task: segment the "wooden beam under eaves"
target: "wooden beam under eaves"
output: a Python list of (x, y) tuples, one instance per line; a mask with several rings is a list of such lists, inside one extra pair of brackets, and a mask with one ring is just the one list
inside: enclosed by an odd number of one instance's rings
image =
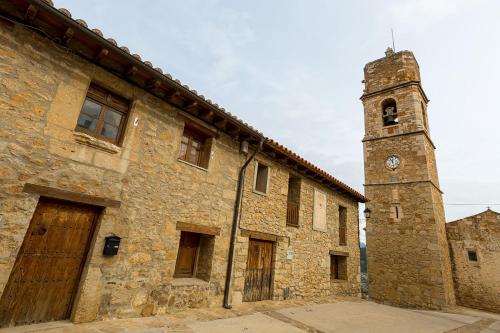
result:
[(135, 75), (138, 71), (138, 68), (136, 66), (131, 66), (126, 72), (125, 74), (127, 77), (131, 77)]
[(66, 45), (70, 42), (74, 35), (74, 30), (72, 28), (68, 27), (64, 33), (62, 39), (64, 45)]
[(161, 81), (157, 79), (155, 79), (147, 81), (145, 88), (148, 90), (154, 90), (160, 88), (161, 84)]
[(211, 122), (213, 118), (214, 112), (210, 110), (204, 110), (204, 112), (201, 112), (199, 113), (199, 117), (206, 121)]
[(171, 100), (174, 99), (179, 98), (181, 95), (180, 91), (176, 90), (172, 92), (171, 93), (166, 95), (167, 99)]
[(307, 170), (307, 168), (301, 164), (297, 164), (297, 167), (296, 165), (297, 170), (302, 171), (302, 172), (306, 170)]
[(219, 128), (224, 129), (225, 129), (225, 128), (227, 124), (227, 120), (223, 118), (220, 119), (214, 122), (214, 125)]
[(27, 9), (25, 15), (24, 19), (27, 23), (31, 25), (33, 22), (38, 12), (38, 9), (32, 4), (30, 4)]
[(97, 62), (99, 62), (103, 59), (109, 54), (109, 50), (104, 48), (102, 48), (97, 55), (94, 60)]
[(190, 113), (197, 116), (198, 114), (199, 116), (200, 111), (198, 102), (194, 101), (192, 102), (191, 102), (185, 106), (185, 109)]
[(228, 126), (226, 126), (226, 130), (230, 135), (234, 137), (238, 137), (240, 133), (240, 128), (231, 124), (228, 124)]

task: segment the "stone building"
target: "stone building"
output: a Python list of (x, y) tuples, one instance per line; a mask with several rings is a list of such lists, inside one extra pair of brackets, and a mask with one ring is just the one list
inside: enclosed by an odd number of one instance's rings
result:
[(485, 212), (445, 224), (450, 249), (457, 304), (468, 307), (476, 308), (500, 313), (500, 214), (489, 209)]
[(418, 64), (412, 53), (408, 51), (394, 52), (389, 48), (385, 57), (369, 63), (364, 68), (365, 88), (361, 98), (364, 107), (365, 135), (363, 140), (365, 171), (365, 193), (370, 200), (367, 205), (370, 217), (367, 221), (367, 247), (369, 290), (370, 298), (380, 302), (399, 306), (441, 309), (455, 304), (450, 259), (445, 229), (445, 217), (434, 152), (435, 146), (431, 139), (427, 118), (427, 97), (423, 91)]
[(95, 29), (90, 30), (84, 20), (75, 20), (67, 10), (54, 8), (49, 0), (13, 0), (0, 3), (0, 327), (63, 319), (81, 322), (110, 317), (150, 316), (192, 307), (229, 306), (242, 302), (266, 299), (309, 298), (332, 295), (360, 295), (359, 259), (358, 203), (366, 201), (364, 196), (251, 127), (135, 54)]

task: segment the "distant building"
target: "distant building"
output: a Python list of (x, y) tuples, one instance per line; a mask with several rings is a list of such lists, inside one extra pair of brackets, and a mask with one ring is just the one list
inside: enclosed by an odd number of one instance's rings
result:
[(496, 312), (500, 312), (500, 214), (489, 209), (481, 213), (445, 224), (451, 254), (453, 274), (457, 304), (464, 306)]

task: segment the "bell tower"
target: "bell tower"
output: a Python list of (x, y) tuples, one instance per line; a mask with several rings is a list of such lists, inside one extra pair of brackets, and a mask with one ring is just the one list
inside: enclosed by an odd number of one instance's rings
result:
[(434, 152), (435, 148), (430, 136), (427, 118), (427, 105), (429, 101), (422, 88), (418, 63), (411, 51), (402, 51), (395, 53), (389, 48), (384, 57), (367, 64), (364, 69), (365, 88), (361, 98), (364, 109), (365, 133), (363, 141), (364, 152), (365, 192), (369, 200), (366, 207), (370, 212), (367, 222), (367, 243), (369, 294), (370, 298), (379, 302), (397, 306), (433, 309), (442, 309), (455, 304), (450, 259), (446, 236), (444, 211)]

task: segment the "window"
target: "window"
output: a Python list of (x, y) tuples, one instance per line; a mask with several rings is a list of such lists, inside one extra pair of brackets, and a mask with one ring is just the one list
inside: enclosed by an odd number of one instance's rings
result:
[(427, 129), (428, 129), (427, 116), (425, 107), (423, 102), (421, 102), (422, 115), (424, 128)]
[(391, 99), (387, 99), (389, 100), (385, 100), (382, 104), (383, 116), (383, 125), (386, 126), (395, 125), (399, 123), (397, 112), (397, 108), (395, 100)]
[(181, 140), (180, 148), (178, 157), (179, 159), (189, 163), (207, 169), (209, 163), (211, 147), (211, 138), (209, 134), (205, 133), (199, 128), (192, 124), (186, 124)]
[(214, 246), (214, 236), (191, 232), (181, 231), (181, 235), (174, 274), (174, 278), (196, 278), (208, 281), (210, 277), (212, 257)]
[(343, 246), (347, 245), (347, 208), (340, 206), (339, 207), (339, 246)]
[(261, 162), (257, 162), (256, 167), (254, 181), (254, 191), (255, 191), (262, 194), (267, 194), (268, 192), (269, 174), (269, 167), (260, 163)]
[(76, 130), (90, 135), (96, 138), (117, 144), (121, 141), (126, 117), (129, 107), (129, 102), (122, 98), (113, 94), (108, 91), (93, 84), (91, 84), (77, 122)]
[(299, 217), (300, 195), (301, 179), (297, 177), (289, 177), (288, 189), (287, 204), (287, 216), (286, 221), (287, 225), (298, 227), (299, 225)]
[(468, 253), (468, 257), (469, 261), (476, 262), (478, 261), (477, 254), (478, 253), (474, 250), (468, 250), (467, 253)]
[(347, 280), (347, 256), (335, 255), (330, 255), (330, 276), (331, 280)]

